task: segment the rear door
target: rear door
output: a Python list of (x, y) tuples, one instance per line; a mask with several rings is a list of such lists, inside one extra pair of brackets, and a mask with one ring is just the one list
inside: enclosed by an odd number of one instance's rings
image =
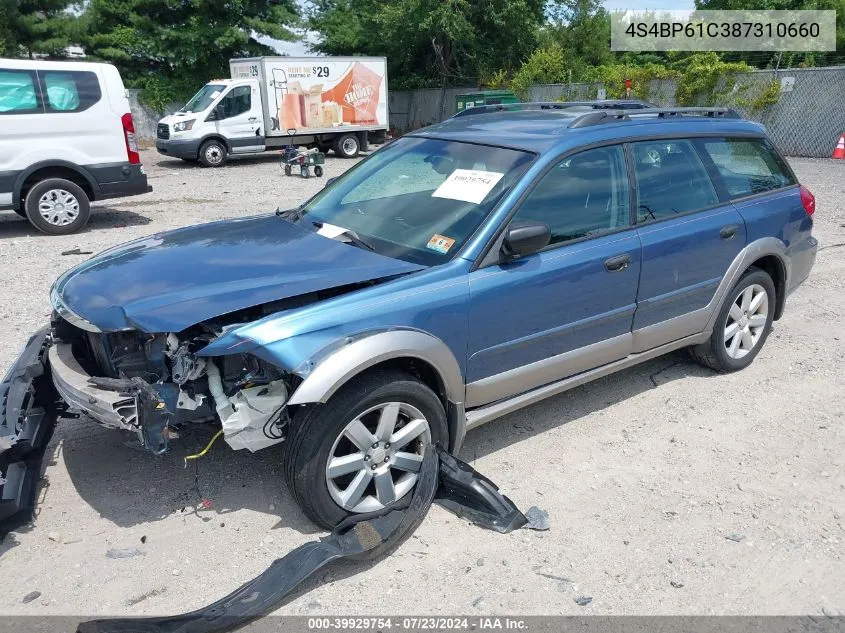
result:
[(215, 112), (222, 112), (222, 117), (215, 120), (217, 131), (228, 140), (233, 153), (259, 152), (264, 150), (265, 142), (265, 132), (263, 128), (263, 122), (262, 103), (257, 81), (232, 86), (220, 99), (215, 107)]
[(746, 244), (746, 228), (742, 217), (730, 202), (722, 201), (692, 139), (665, 139), (631, 143), (628, 148), (634, 175), (637, 205), (636, 219), (643, 257), (633, 330), (633, 352), (640, 352), (703, 331), (709, 316), (708, 306), (730, 265)]

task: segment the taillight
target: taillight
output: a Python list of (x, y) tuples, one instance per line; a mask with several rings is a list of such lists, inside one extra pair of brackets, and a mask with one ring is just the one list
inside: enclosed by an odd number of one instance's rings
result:
[(802, 185), (799, 188), (801, 202), (804, 209), (808, 216), (812, 217), (815, 211), (815, 197), (807, 188)]
[(128, 159), (130, 164), (140, 164), (140, 156), (139, 154), (133, 119), (131, 113), (126, 113), (121, 118), (124, 133)]

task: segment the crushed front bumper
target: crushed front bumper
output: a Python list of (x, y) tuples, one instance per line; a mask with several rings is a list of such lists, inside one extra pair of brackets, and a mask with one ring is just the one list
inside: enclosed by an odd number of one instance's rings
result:
[(57, 412), (57, 397), (47, 367), (46, 351), (49, 346), (49, 328), (43, 328), (31, 337), (17, 360), (9, 370), (0, 385), (0, 537), (20, 519), (26, 520), (33, 505), (36, 483), (39, 477), (44, 453), (55, 427)]

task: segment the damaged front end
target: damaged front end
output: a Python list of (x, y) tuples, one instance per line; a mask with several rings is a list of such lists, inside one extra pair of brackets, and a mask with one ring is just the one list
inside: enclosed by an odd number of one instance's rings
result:
[(104, 426), (133, 432), (144, 446), (156, 455), (165, 452), (171, 438), (178, 437), (180, 429), (187, 424), (208, 422), (221, 424), (224, 438), (232, 448), (255, 451), (282, 441), (288, 419), (286, 401), (299, 379), (250, 354), (240, 353), (214, 358), (201, 358), (195, 354), (222, 334), (228, 324), (207, 322), (178, 333), (146, 333), (135, 330), (95, 333), (55, 314), (52, 325), (52, 339), (47, 355), (56, 391), (68, 407), (86, 414)]

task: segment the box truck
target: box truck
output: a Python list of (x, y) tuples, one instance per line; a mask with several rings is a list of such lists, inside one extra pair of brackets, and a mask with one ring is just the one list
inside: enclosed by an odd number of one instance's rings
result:
[(316, 147), (323, 151), (332, 150), (340, 157), (353, 158), (370, 144), (384, 142), (388, 126), (386, 59), (373, 57), (256, 57), (230, 60), (230, 79), (212, 80), (204, 86), (177, 112), (160, 120), (157, 127), (156, 147), (161, 154), (216, 167), (222, 166), (230, 155), (251, 154), (280, 148), (289, 145)]

